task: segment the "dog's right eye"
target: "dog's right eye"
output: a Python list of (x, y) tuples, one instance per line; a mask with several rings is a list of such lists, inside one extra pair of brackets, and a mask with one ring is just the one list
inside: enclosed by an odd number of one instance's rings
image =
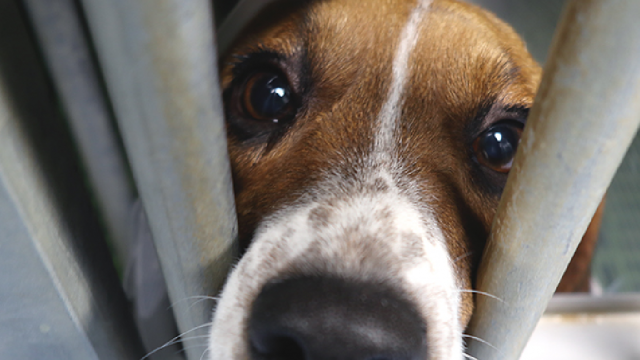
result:
[(265, 122), (270, 122), (276, 124), (289, 119), (293, 114), (293, 107), (292, 90), (286, 78), (282, 75), (275, 72), (260, 72), (250, 75), (241, 90), (240, 99), (242, 109), (246, 116), (254, 120)]

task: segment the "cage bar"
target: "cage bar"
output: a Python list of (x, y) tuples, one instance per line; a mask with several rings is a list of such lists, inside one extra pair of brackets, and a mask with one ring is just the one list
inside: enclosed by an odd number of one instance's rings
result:
[(637, 20), (640, 1), (573, 1), (568, 3), (554, 41), (541, 86), (522, 138), (512, 171), (501, 200), (479, 272), (478, 290), (499, 298), (477, 295), (477, 306), (469, 330), (470, 334), (486, 342), (470, 341), (468, 354), (479, 359), (518, 359), (557, 285), (603, 195), (637, 130), (640, 119), (640, 24)]
[(178, 334), (164, 278), (159, 268), (159, 263), (144, 211), (136, 197), (136, 191), (120, 141), (108, 98), (102, 86), (99, 68), (93, 55), (90, 40), (83, 24), (83, 13), (74, 0), (24, 0), (26, 13), (29, 17), (60, 102), (79, 153), (96, 206), (96, 214), (101, 217), (106, 237), (111, 245), (113, 262), (123, 276), (124, 290), (131, 303), (134, 318), (147, 353), (162, 346), (161, 351), (155, 351), (149, 360), (185, 359), (178, 345), (163, 346)]
[[(90, 217), (78, 216), (77, 198), (61, 198), (61, 188), (69, 190), (68, 184), (74, 185), (81, 181), (63, 165), (64, 173), (53, 176), (51, 160), (71, 161), (65, 137), (52, 129), (58, 124), (59, 115), (53, 102), (44, 71), (40, 66), (23, 17), (15, 3), (1, 2), (0, 7), (0, 273), (0, 355), (3, 359), (139, 359), (144, 353), (129, 317), (127, 305), (115, 272), (111, 266), (103, 239), (95, 235), (95, 228), (83, 221)], [(74, 195), (85, 196), (85, 191), (73, 187)], [(42, 152), (56, 149), (54, 156)], [(79, 199), (84, 205), (88, 199)]]
[(3, 240), (0, 253), (0, 287), (3, 291), (0, 295), (0, 347), (3, 358), (12, 359), (40, 358), (77, 360), (106, 359), (135, 359), (144, 354), (132, 327), (123, 326), (119, 318), (129, 311), (124, 307), (104, 306), (107, 294), (114, 289), (107, 284), (92, 280), (87, 265), (91, 260), (80, 256), (72, 250), (74, 239), (64, 226), (58, 215), (59, 210), (51, 201), (51, 195), (30, 156), (28, 146), (16, 132), (15, 122), (20, 120), (8, 111), (5, 92), (0, 88), (0, 236)]
[(112, 125), (113, 121), (107, 99), (101, 88), (99, 74), (92, 59), (90, 46), (83, 35), (81, 17), (72, 0), (25, 0), (24, 2), (51, 74), (54, 84), (65, 110), (81, 156), (98, 203), (98, 207), (102, 210), (107, 232), (114, 245), (118, 259), (125, 262), (129, 255), (131, 239), (130, 223), (129, 219), (135, 191), (132, 187), (125, 158), (120, 149), (118, 135)]
[(212, 11), (208, 0), (165, 0), (121, 1), (81, 0), (104, 74), (108, 91), (147, 216), (168, 287), (179, 329), (184, 334), (183, 343), (188, 359), (199, 359), (206, 349), (207, 324), (210, 320), (213, 301), (198, 301), (199, 297), (216, 294), (224, 280), (233, 255), (236, 225), (230, 174), (215, 61), (216, 52), (213, 36)]

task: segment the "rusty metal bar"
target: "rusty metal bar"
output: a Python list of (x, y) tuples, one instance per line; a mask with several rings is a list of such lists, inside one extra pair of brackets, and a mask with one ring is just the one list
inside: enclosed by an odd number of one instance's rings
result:
[(216, 294), (224, 280), (233, 255), (236, 224), (217, 76), (212, 11), (208, 0), (158, 0), (124, 1), (82, 0), (92, 35), (102, 67), (137, 185), (147, 214), (180, 331), (188, 332), (182, 341), (189, 359), (200, 359), (206, 348), (207, 323), (211, 318), (212, 301), (196, 301), (195, 297)]
[(501, 299), (478, 295), (476, 311), (468, 332), (486, 342), (469, 341), (469, 355), (479, 359), (518, 359), (555, 289), (592, 216), (637, 130), (640, 117), (640, 24), (636, 19), (640, 11), (639, 1), (574, 0), (569, 2), (555, 38), (538, 95), (523, 136), (515, 162), (494, 221), (492, 233), (485, 251), (479, 274), (478, 289)]

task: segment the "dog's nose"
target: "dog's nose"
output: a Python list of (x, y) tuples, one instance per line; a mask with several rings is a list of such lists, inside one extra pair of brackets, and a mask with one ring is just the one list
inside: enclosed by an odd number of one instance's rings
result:
[(347, 281), (339, 278), (300, 277), (266, 285), (254, 302), (249, 323), (249, 339), (253, 360), (415, 360), (427, 358), (426, 325), (414, 305), (393, 288), (382, 284)]

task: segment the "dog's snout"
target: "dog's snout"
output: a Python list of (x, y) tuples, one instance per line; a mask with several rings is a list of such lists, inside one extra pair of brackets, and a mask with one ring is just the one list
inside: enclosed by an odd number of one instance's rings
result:
[(383, 284), (356, 282), (335, 278), (311, 277), (300, 277), (266, 285), (253, 304), (249, 325), (249, 343), (253, 360), (322, 360), (326, 359), (343, 360), (414, 360), (426, 358), (427, 351), (426, 334), (426, 325), (414, 305), (394, 289)]

